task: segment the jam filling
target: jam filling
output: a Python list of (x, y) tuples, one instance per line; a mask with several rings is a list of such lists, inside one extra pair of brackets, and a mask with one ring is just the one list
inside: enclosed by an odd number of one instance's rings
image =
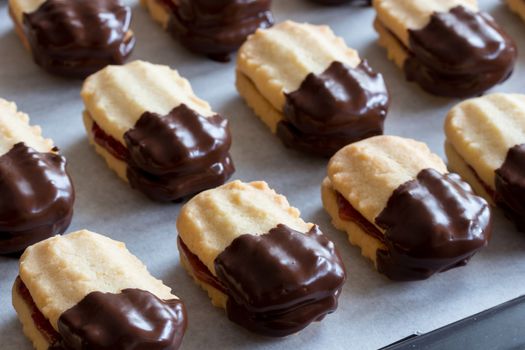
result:
[(54, 329), (48, 320), (40, 311), (36, 305), (29, 291), (21, 279), (18, 276), (15, 283), (16, 285), (16, 290), (29, 309), (30, 311), (31, 317), (35, 326), (41, 334), (51, 346), (59, 343), (62, 338), (58, 332)]
[(384, 242), (384, 236), (376, 226), (371, 223), (360, 213), (337, 191), (337, 203), (339, 210), (339, 216), (341, 220), (347, 221), (351, 221), (355, 223), (367, 234), (383, 242)]
[(109, 152), (113, 156), (119, 160), (123, 161), (127, 161), (129, 154), (128, 149), (117, 140), (108, 134), (92, 119), (92, 132), (95, 142)]
[(228, 294), (225, 286), (214, 276), (203, 262), (199, 259), (197, 255), (193, 254), (179, 236), (177, 242), (179, 249), (180, 253), (184, 255), (190, 266), (193, 274), (197, 279), (209, 285), (223, 293)]

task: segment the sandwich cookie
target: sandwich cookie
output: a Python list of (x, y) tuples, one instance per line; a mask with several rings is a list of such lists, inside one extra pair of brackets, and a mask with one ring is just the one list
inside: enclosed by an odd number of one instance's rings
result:
[(135, 44), (135, 39), (130, 28), (130, 24), (132, 16), (130, 7), (124, 5), (121, 0), (92, 0), (88, 1), (66, 0), (9, 0), (9, 7), (11, 16), (15, 24), (16, 31), (24, 45), (32, 54), (35, 62), (44, 69), (53, 74), (70, 77), (85, 77), (110, 64), (122, 64), (130, 54)]
[(273, 17), (270, 10), (271, 0), (217, 0), (213, 1), (199, 0), (141, 0), (142, 4), (149, 9), (151, 17), (184, 46), (193, 52), (205, 55), (216, 61), (226, 62), (230, 61), (230, 54), (238, 49), (250, 34), (254, 32), (259, 28), (267, 28), (273, 25)]
[(228, 121), (212, 111), (209, 104), (195, 96), (188, 81), (167, 66), (156, 65), (141, 61), (135, 61), (124, 66), (110, 66), (89, 77), (84, 83), (81, 94), (85, 105), (84, 122), (89, 139), (97, 151), (120, 177), (152, 199), (159, 201), (175, 201), (206, 189), (215, 187), (224, 183), (235, 170), (229, 154), (231, 139)]
[(24, 332), (37, 350), (69, 350), (98, 349), (126, 350), (137, 349), (160, 350), (177, 350), (182, 342), (187, 320), (184, 304), (160, 281), (151, 276), (142, 262), (129, 252), (124, 244), (95, 233), (83, 230), (68, 235), (53, 237), (27, 248), (20, 260), (20, 270), (12, 291), (13, 305), (23, 326)]
[(329, 27), (295, 23), (291, 21), (287, 21), (265, 30), (259, 30), (246, 41), (239, 51), (237, 64), (236, 81), (237, 90), (260, 119), (281, 139), (285, 146), (315, 155), (330, 156), (339, 149), (350, 143), (369, 137), (382, 134), (384, 121), (389, 105), (389, 96), (383, 77), (371, 69), (365, 60), (361, 60), (356, 51), (347, 47), (343, 39), (336, 37)]
[(344, 266), (334, 245), (320, 230), (317, 225), (306, 223), (299, 217), (300, 213), (296, 208), (291, 207), (284, 196), (279, 195), (264, 182), (245, 183), (234, 181), (218, 188), (206, 191), (196, 196), (183, 206), (177, 221), (179, 251), (182, 264), (193, 278), (209, 295), (214, 305), (225, 309), (230, 320), (252, 331), (263, 335), (277, 337), (285, 336), (299, 331), (314, 321), (319, 321), (336, 310), (338, 298), (346, 276)]
[(379, 35), (379, 44), (387, 49), (389, 58), (405, 71), (406, 80), (416, 82), (426, 91), (436, 95), (450, 97), (465, 97), (479, 95), (495, 85), (503, 82), (511, 75), (517, 59), (517, 48), (515, 42), (495, 21), (489, 14), (479, 11), (476, 0), (373, 0), (377, 15), (374, 26)]
[(491, 233), (491, 211), (487, 202), (473, 193), (469, 185), (456, 174), (448, 173), (445, 165), (439, 157), (431, 152), (425, 144), (413, 140), (390, 136), (379, 136), (352, 144), (340, 150), (329, 162), (328, 175), (322, 183), (322, 197), (324, 207), (330, 216), (335, 227), (347, 233), (352, 244), (360, 247), (363, 255), (371, 260), (378, 271), (393, 280), (404, 281), (425, 279), (433, 274), (466, 264), (477, 251), (486, 246)]
[(25, 114), (18, 111), (15, 104), (0, 98), (0, 254), (20, 253), (28, 246), (42, 240), (64, 232), (70, 224), (72, 218), (75, 193), (71, 180), (66, 170), (66, 160), (53, 145), (52, 140), (42, 138), (40, 127), (29, 125), (29, 117)]
[(523, 0), (506, 0), (507, 5), (509, 6), (511, 10), (518, 14), (524, 21), (525, 19), (525, 1)]
[(496, 204), (502, 208), (508, 217), (515, 222), (519, 230), (525, 232), (525, 95), (497, 93), (465, 101), (452, 108), (447, 117), (445, 124), (446, 141), (445, 148), (450, 168), (461, 175), (469, 182), (476, 192), (492, 204)]

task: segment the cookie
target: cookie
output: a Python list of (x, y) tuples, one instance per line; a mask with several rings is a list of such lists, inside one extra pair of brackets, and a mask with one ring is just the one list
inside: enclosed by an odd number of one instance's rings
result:
[(487, 202), (473, 193), (469, 185), (456, 174), (448, 173), (445, 165), (439, 157), (431, 152), (425, 144), (409, 139), (392, 136), (378, 136), (347, 146), (334, 155), (328, 164), (328, 175), (322, 183), (322, 194), (323, 206), (330, 216), (335, 227), (347, 233), (352, 244), (360, 247), (363, 255), (371, 260), (378, 271), (393, 280), (405, 281), (425, 279), (436, 273), (466, 264), (475, 253), (486, 245), (491, 233), (491, 211)]
[(382, 134), (384, 121), (389, 105), (389, 96), (383, 77), (371, 69), (365, 60), (361, 60), (356, 51), (346, 46), (343, 39), (336, 37), (329, 27), (298, 23), (287, 21), (265, 30), (259, 30), (246, 41), (239, 51), (237, 64), (236, 81), (237, 90), (259, 118), (281, 139), (285, 146), (315, 155), (330, 156), (345, 145), (372, 136)]
[(331, 6), (336, 5), (340, 5), (348, 3), (362, 5), (370, 6), (372, 1), (373, 0), (310, 0), (311, 2), (318, 3), (318, 4)]
[(336, 310), (338, 297), (346, 277), (344, 267), (334, 244), (313, 224), (304, 222), (296, 208), (291, 207), (285, 197), (276, 193), (264, 182), (245, 183), (234, 181), (196, 196), (184, 205), (177, 220), (178, 246), (182, 264), (193, 278), (209, 295), (214, 305), (225, 309), (230, 320), (254, 332), (268, 336), (285, 336), (299, 331), (314, 321), (319, 321), (327, 314)]
[(20, 260), (20, 270), (12, 291), (13, 305), (23, 326), (24, 332), (37, 350), (58, 349), (68, 350), (79, 349), (177, 349), (181, 344), (187, 320), (184, 304), (172, 293), (170, 288), (150, 275), (143, 263), (128, 251), (124, 244), (92, 232), (84, 230), (62, 236), (53, 237), (27, 248)]
[(476, 0), (374, 0), (373, 4), (377, 14), (374, 26), (379, 35), (379, 44), (387, 49), (389, 58), (404, 70), (406, 79), (417, 83), (426, 91), (432, 94), (448, 97), (465, 97), (479, 95), (493, 86), (503, 82), (511, 75), (517, 59), (517, 47), (512, 38), (486, 13), (479, 11)]
[(445, 147), (450, 168), (463, 176), (479, 194), (492, 204), (498, 204), (516, 224), (520, 230), (525, 232), (525, 95), (497, 93), (465, 101), (452, 108), (448, 115), (445, 123), (446, 143)]
[(166, 66), (156, 65), (141, 61), (135, 61), (123, 66), (109, 66), (86, 79), (81, 94), (85, 105), (84, 122), (89, 139), (97, 151), (120, 177), (152, 199), (159, 201), (174, 201), (209, 188), (215, 187), (224, 183), (235, 170), (229, 153), (231, 138), (228, 121), (212, 111), (209, 105), (194, 94), (188, 81), (184, 79), (175, 71)]
[(524, 21), (525, 19), (525, 2), (522, 0), (506, 0), (507, 5), (509, 6), (511, 10), (518, 14)]
[(252, 0), (248, 1), (232, 0), (211, 1), (195, 0), (141, 0), (142, 4), (148, 9), (152, 18), (157, 22), (186, 48), (193, 52), (207, 56), (216, 61), (226, 62), (230, 61), (230, 54), (238, 49), (250, 34), (254, 32), (259, 28), (267, 28), (273, 25), (273, 17), (270, 10), (271, 0)]
[(53, 145), (52, 140), (42, 138), (40, 126), (30, 126), (28, 115), (18, 111), (16, 105), (0, 98), (0, 254), (20, 253), (28, 246), (39, 241), (64, 232), (70, 224), (72, 217), (75, 194), (72, 182), (66, 170), (66, 160)]
[(32, 53), (34, 61), (45, 70), (53, 74), (70, 77), (85, 77), (110, 64), (122, 64), (130, 54), (135, 45), (135, 39), (133, 33), (130, 29), (132, 15), (130, 6), (125, 6), (121, 0), (98, 0), (82, 1), (60, 0), (9, 0), (9, 7), (16, 31), (25, 47)]

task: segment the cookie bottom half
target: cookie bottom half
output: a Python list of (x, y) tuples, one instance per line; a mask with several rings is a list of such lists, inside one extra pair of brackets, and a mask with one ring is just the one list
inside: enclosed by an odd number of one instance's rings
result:
[[(179, 236), (177, 240), (177, 245), (179, 252), (180, 261), (182, 265), (187, 272), (200, 287), (205, 291), (206, 291), (213, 305), (220, 308), (226, 309), (228, 297), (224, 292), (215, 287), (198, 277), (198, 275), (205, 275), (207, 279), (213, 280), (217, 278), (212, 275), (208, 268), (202, 263), (196, 255), (192, 253), (184, 243)], [(221, 284), (217, 280), (215, 283)]]
[(95, 140), (95, 136), (93, 131), (94, 121), (88, 112), (84, 111), (83, 116), (83, 120), (86, 131), (90, 144), (94, 146), (96, 153), (100, 155), (106, 162), (109, 168), (113, 170), (120, 178), (126, 182), (129, 182), (127, 176), (127, 169), (128, 165), (125, 161), (118, 159), (113, 155), (104, 147), (98, 144)]
[(455, 149), (450, 142), (445, 142), (445, 152), (447, 156), (448, 160), (448, 168), (452, 171), (459, 174), (464, 180), (470, 184), (475, 193), (483, 197), (489, 204), (493, 206), (495, 205), (494, 198), (494, 190), (491, 189), (489, 185), (482, 182), (479, 176), (475, 171), (459, 154)]
[(400, 69), (404, 69), (404, 64), (408, 57), (408, 51), (397, 37), (389, 30), (376, 18), (374, 22), (374, 28), (379, 35), (378, 44), (387, 50), (388, 59), (394, 62)]
[(339, 212), (340, 210), (337, 200), (337, 193), (333, 188), (330, 179), (325, 178), (322, 184), (321, 190), (323, 206), (332, 219), (332, 223), (337, 229), (347, 233), (350, 243), (360, 248), (363, 256), (371, 260), (376, 268), (377, 270), (377, 251), (386, 249), (383, 243), (378, 239), (367, 233), (357, 222), (341, 219)]
[(23, 332), (30, 340), (36, 350), (48, 350), (50, 346), (54, 344), (60, 340), (60, 336), (41, 312), (37, 308), (29, 292), (19, 276), (15, 281), (12, 290), (12, 303), (14, 308), (23, 327)]
[(14, 28), (17, 35), (26, 49), (31, 52), (31, 48), (28, 40), (25, 34), (22, 24), (17, 20), (13, 10), (11, 6), (9, 6), (9, 10), (8, 11), (11, 18), (14, 24)]
[(171, 15), (170, 10), (162, 1), (158, 0), (141, 0), (140, 2), (142, 6), (146, 8), (149, 12), (153, 20), (161, 25), (164, 30), (167, 30), (168, 28), (170, 17)]

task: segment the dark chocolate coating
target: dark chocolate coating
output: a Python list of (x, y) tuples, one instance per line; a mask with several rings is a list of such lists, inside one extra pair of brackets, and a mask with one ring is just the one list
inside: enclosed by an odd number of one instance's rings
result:
[(46, 0), (38, 9), (31, 13), (24, 13), (23, 23), (24, 31), (30, 45), (35, 62), (46, 70), (54, 74), (70, 77), (77, 77), (82, 78), (97, 71), (110, 64), (122, 64), (131, 52), (135, 44), (135, 38), (128, 36), (132, 14), (129, 6), (124, 6), (120, 0), (91, 0), (87, 1), (69, 0)]
[(42, 240), (64, 232), (70, 224), (72, 218), (75, 195), (74, 189), (70, 178), (66, 171), (66, 161), (64, 157), (53, 153), (40, 153), (21, 142), (15, 145), (5, 154), (0, 157), (0, 254), (7, 254), (21, 252), (28, 246)]
[(273, 23), (273, 17), (270, 10), (271, 0), (178, 0), (175, 5), (171, 0), (161, 0), (167, 7), (171, 8), (171, 18), (169, 24), (169, 30), (175, 38), (191, 51), (208, 56), (212, 59), (224, 62), (229, 61), (229, 55), (243, 44), (247, 37), (258, 29), (271, 27)]
[(513, 40), (495, 21), (490, 15), (480, 12), (474, 12), (459, 5), (446, 13), (434, 13), (428, 25), (421, 29), (409, 31), (409, 56), (404, 65), (407, 80), (416, 82), (426, 91), (436, 95), (451, 97), (466, 97), (479, 95), (493, 86), (506, 80), (512, 73), (517, 57), (517, 47)]
[(521, 144), (513, 147), (508, 152), (505, 161), (501, 167), (496, 170), (496, 176), (495, 180), (496, 190), (496, 201), (505, 211), (507, 215), (513, 220), (520, 231), (525, 232), (525, 144)]
[(377, 251), (377, 270), (393, 280), (414, 280), (425, 279), (437, 272), (441, 272), (459, 266), (465, 265), (476, 252), (487, 245), (492, 229), (491, 211), (487, 202), (473, 193), (469, 185), (456, 174), (441, 174), (433, 169), (425, 169), (418, 174), (416, 179), (402, 185), (394, 191), (385, 208), (376, 219), (377, 225), (385, 230), (383, 242), (388, 249)]
[(311, 154), (329, 157), (346, 145), (369, 137), (382, 134), (384, 121), (386, 117), (389, 105), (389, 94), (382, 75), (373, 71), (368, 65), (366, 61), (362, 61), (356, 68), (352, 68), (340, 62), (334, 61), (322, 74), (318, 75), (311, 73), (306, 77), (297, 91), (286, 94), (286, 101), (283, 112), (284, 118), (277, 126), (277, 135), (287, 147), (299, 150)]
[(124, 134), (124, 139), (129, 152), (127, 176), (132, 187), (140, 190), (152, 199), (160, 201), (171, 201), (178, 200), (186, 196), (223, 184), (231, 175), (235, 171), (229, 153), (231, 142), (231, 136), (227, 120), (219, 115), (203, 117), (183, 104), (170, 111), (165, 117), (148, 111), (142, 115), (133, 128)]
[(227, 314), (230, 320), (250, 330), (263, 335), (276, 337), (285, 336), (299, 331), (314, 321), (319, 321), (327, 314), (336, 310), (338, 297), (346, 277), (345, 269), (333, 243), (315, 226), (307, 233), (303, 234), (283, 225), (279, 225), (268, 233), (259, 236), (247, 234), (236, 238), (215, 260), (215, 268), (217, 277), (228, 290)]
[(62, 341), (51, 348), (54, 350), (175, 350), (180, 347), (187, 324), (187, 318), (184, 304), (178, 299), (164, 301), (149, 292), (137, 289), (126, 289), (118, 294), (95, 292), (90, 293), (76, 305), (62, 314), (58, 321), (59, 332), (62, 337)]

